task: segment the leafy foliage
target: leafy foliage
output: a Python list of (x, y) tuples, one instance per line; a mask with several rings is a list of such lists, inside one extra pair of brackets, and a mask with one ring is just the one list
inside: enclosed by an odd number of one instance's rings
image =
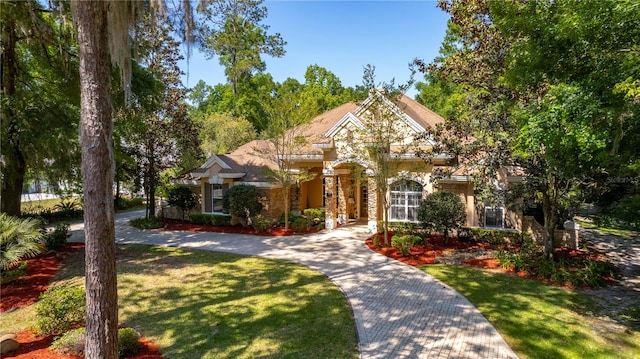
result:
[(461, 228), (466, 221), (466, 217), (464, 205), (458, 195), (452, 192), (446, 191), (438, 191), (428, 195), (421, 203), (418, 212), (418, 218), (422, 224), (427, 229), (431, 229), (443, 233), (446, 242), (450, 230)]
[(85, 318), (85, 291), (83, 287), (68, 285), (60, 285), (48, 289), (41, 295), (39, 300), (36, 304), (35, 310), (37, 318), (36, 323), (38, 333), (43, 334), (59, 334), (84, 324)]
[(5, 213), (0, 213), (0, 269), (5, 270), (10, 269), (18, 263), (21, 259), (33, 257), (41, 252), (42, 248), (38, 243), (42, 237), (40, 230), (40, 225), (38, 221), (31, 219), (20, 219), (15, 217), (9, 216)]
[(392, 246), (398, 248), (403, 255), (409, 255), (413, 246), (423, 241), (423, 240), (420, 236), (412, 235), (395, 235), (392, 237), (391, 244)]
[(44, 235), (44, 241), (45, 247), (49, 250), (57, 251), (63, 248), (69, 237), (71, 237), (71, 233), (69, 231), (70, 227), (68, 223), (62, 222), (58, 223), (53, 231)]
[(193, 209), (197, 203), (197, 198), (196, 194), (192, 192), (190, 188), (186, 187), (174, 187), (169, 191), (168, 200), (168, 205), (176, 206), (182, 210), (183, 214), (183, 218), (186, 211)]
[(217, 226), (229, 226), (231, 223), (231, 216), (227, 215), (207, 214), (198, 213), (196, 214), (191, 214), (189, 217), (192, 222), (196, 224), (205, 224)]
[(255, 186), (247, 185), (235, 185), (225, 192), (223, 199), (223, 207), (228, 213), (241, 219), (244, 226), (252, 224), (252, 218), (258, 215), (262, 211), (263, 205), (261, 201), (263, 195), (260, 189)]
[[(79, 356), (83, 356), (86, 339), (86, 331), (84, 327), (82, 327), (67, 332), (63, 335), (55, 340), (50, 347), (53, 351), (61, 354)], [(118, 358), (124, 358), (135, 355), (139, 350), (141, 346), (138, 333), (132, 328), (118, 328)]]
[(143, 229), (143, 230), (150, 229), (160, 228), (164, 225), (162, 221), (158, 218), (154, 216), (151, 216), (147, 218), (143, 217), (133, 219), (130, 221), (130, 225), (136, 228)]

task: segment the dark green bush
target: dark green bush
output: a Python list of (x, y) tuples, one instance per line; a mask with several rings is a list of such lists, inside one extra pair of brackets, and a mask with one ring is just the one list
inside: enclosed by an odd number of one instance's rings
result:
[(292, 221), (291, 226), (296, 232), (301, 232), (307, 230), (307, 231), (310, 229), (312, 222), (307, 218), (303, 216), (298, 216)]
[(322, 209), (312, 208), (308, 208), (304, 210), (303, 211), (303, 215), (308, 218), (315, 224), (317, 224), (325, 221), (326, 215), (326, 211)]
[(140, 197), (130, 198), (123, 197), (119, 197), (115, 199), (115, 208), (118, 210), (122, 210), (131, 208), (140, 207), (144, 205), (144, 199)]
[(83, 326), (85, 319), (85, 292), (84, 288), (70, 285), (63, 285), (50, 288), (42, 294), (35, 307), (36, 317), (36, 325), (39, 334), (50, 334), (63, 333), (78, 326)]
[(260, 200), (262, 196), (262, 191), (257, 187), (249, 185), (235, 185), (228, 190), (224, 195), (223, 200), (223, 207), (228, 213), (241, 219), (242, 220), (242, 224), (246, 226), (249, 221), (249, 219), (259, 214), (262, 210), (263, 206)]
[[(83, 327), (65, 333), (65, 334), (55, 340), (50, 347), (53, 351), (62, 354), (80, 356), (84, 355), (84, 349), (86, 341), (86, 329)], [(136, 355), (141, 346), (138, 333), (133, 328), (120, 328), (118, 331), (118, 352), (119, 358), (123, 358)]]
[(421, 236), (425, 234), (425, 230), (422, 225), (418, 223), (404, 222), (389, 222), (389, 229), (394, 231), (395, 234), (407, 235), (416, 235)]
[(130, 225), (137, 228), (145, 230), (145, 229), (149, 229), (160, 228), (164, 225), (162, 221), (158, 218), (154, 216), (150, 216), (149, 218), (145, 218), (143, 217), (137, 218), (130, 220)]
[(451, 230), (458, 229), (462, 227), (466, 220), (465, 208), (459, 196), (453, 192), (443, 191), (439, 191), (430, 194), (422, 201), (418, 210), (418, 218), (425, 229), (432, 230), (443, 233), (445, 242)]
[(465, 237), (468, 236), (473, 240), (477, 242), (486, 242), (493, 245), (521, 245), (524, 243), (531, 241), (531, 234), (527, 232), (523, 232), (512, 230), (497, 229), (477, 228), (465, 228), (461, 230)]
[(50, 233), (45, 234), (44, 239), (43, 237), (45, 246), (48, 250), (57, 251), (63, 248), (68, 239), (72, 235), (69, 231), (70, 227), (68, 223), (59, 222), (54, 230)]
[(258, 215), (252, 218), (252, 222), (254, 229), (258, 232), (264, 232), (270, 228), (272, 227), (272, 225), (271, 221), (267, 218), (262, 217), (261, 215)]
[(189, 217), (191, 221), (195, 224), (211, 225), (218, 226), (227, 226), (231, 225), (231, 216), (227, 215), (209, 214), (203, 214), (199, 213), (197, 214), (191, 214)]
[(22, 277), (27, 275), (26, 269), (27, 267), (27, 262), (23, 262), (8, 270), (4, 270), (0, 271), (0, 285), (4, 285), (12, 282)]
[(192, 192), (190, 188), (184, 187), (174, 187), (169, 191), (168, 198), (168, 204), (180, 208), (182, 211), (182, 219), (184, 219), (185, 212), (191, 210), (196, 206), (197, 202), (197, 198), (196, 194)]
[(118, 331), (118, 353), (120, 358), (124, 358), (126, 357), (135, 355), (139, 351), (141, 346), (139, 340), (140, 338), (138, 334), (134, 329), (130, 328), (120, 328)]
[(422, 242), (424, 240), (420, 236), (412, 235), (394, 235), (391, 240), (391, 246), (398, 248), (403, 255), (407, 255), (410, 254), (411, 250), (415, 244)]

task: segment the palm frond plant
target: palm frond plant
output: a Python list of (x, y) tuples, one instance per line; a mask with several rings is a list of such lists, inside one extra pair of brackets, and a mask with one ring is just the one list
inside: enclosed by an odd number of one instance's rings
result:
[(0, 269), (7, 270), (17, 265), (20, 260), (32, 257), (43, 251), (39, 243), (42, 238), (39, 222), (33, 219), (22, 219), (10, 216), (4, 213), (0, 213)]

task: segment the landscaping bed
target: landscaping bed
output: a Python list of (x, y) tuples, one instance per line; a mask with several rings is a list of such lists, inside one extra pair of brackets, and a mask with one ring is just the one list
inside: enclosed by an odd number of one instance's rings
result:
[[(33, 258), (25, 260), (26, 265), (26, 274), (9, 283), (2, 285), (0, 296), (0, 313), (6, 312), (33, 305), (47, 289), (51, 280), (59, 270), (65, 258), (84, 249), (84, 243), (66, 243), (62, 249), (41, 254)], [(3, 354), (2, 358), (37, 359), (69, 359), (82, 357), (60, 354), (48, 349), (57, 336), (52, 334), (36, 336), (29, 329), (16, 332), (16, 340), (20, 345), (17, 350)], [(141, 347), (138, 353), (130, 358), (139, 359), (159, 359), (163, 357), (154, 344), (144, 338), (140, 338)]]
[[(384, 240), (383, 234), (378, 234), (367, 239), (366, 244), (371, 250), (412, 266), (420, 266), (437, 264), (464, 265), (481, 268), (497, 270), (517, 276), (540, 280), (550, 284), (571, 287), (591, 288), (615, 284), (617, 281), (613, 273), (613, 267), (598, 254), (584, 250), (573, 249), (565, 247), (556, 248), (554, 252), (554, 258), (552, 262), (545, 262), (541, 259), (537, 259), (535, 252), (528, 252), (520, 246), (511, 246), (491, 244), (486, 242), (462, 241), (455, 237), (444, 240), (442, 236), (432, 235), (423, 243), (416, 244), (412, 246), (409, 253), (403, 254), (399, 248), (391, 246), (383, 246)], [(389, 239), (394, 235), (390, 234)]]
[(303, 234), (314, 233), (318, 231), (314, 226), (307, 230), (296, 230), (289, 228), (286, 232), (283, 226), (272, 227), (262, 231), (257, 231), (252, 227), (244, 227), (240, 224), (236, 225), (223, 225), (197, 224), (192, 222), (179, 220), (167, 219), (163, 219), (163, 229), (168, 230), (204, 232), (232, 233), (253, 235), (272, 236), (290, 236), (296, 234)]

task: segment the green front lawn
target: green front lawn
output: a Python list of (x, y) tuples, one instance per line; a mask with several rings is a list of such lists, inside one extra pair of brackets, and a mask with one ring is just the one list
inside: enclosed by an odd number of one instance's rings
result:
[[(351, 310), (342, 292), (324, 276), (306, 267), (288, 262), (228, 254), (160, 247), (138, 246), (118, 246), (118, 286), (120, 323), (141, 330), (143, 335), (154, 341), (167, 358), (253, 358), (264, 357), (291, 358), (358, 358), (357, 339)], [(68, 258), (57, 279), (82, 285), (84, 279), (82, 252)], [(3, 316), (2, 320), (21, 321), (26, 329), (33, 323), (33, 311), (21, 310), (23, 318)]]
[(520, 278), (500, 273), (460, 266), (437, 266), (423, 266), (419, 268), (454, 288), (470, 300), (495, 327), (520, 358), (548, 358), (552, 359), (565, 358), (583, 359), (588, 358), (607, 359), (640, 358), (640, 333), (596, 319), (591, 315), (592, 305), (588, 297), (574, 291), (547, 285), (538, 281)]

